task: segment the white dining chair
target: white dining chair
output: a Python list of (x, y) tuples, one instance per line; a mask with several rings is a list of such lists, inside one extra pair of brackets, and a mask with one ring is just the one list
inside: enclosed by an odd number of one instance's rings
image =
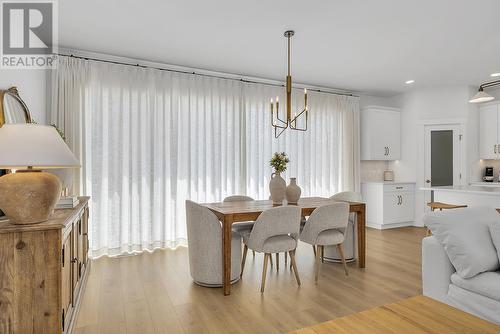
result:
[[(343, 245), (344, 254), (346, 262), (354, 262), (357, 257), (357, 228), (356, 213), (350, 213), (349, 217), (349, 221), (348, 225), (346, 229), (345, 238)], [(362, 194), (358, 192), (348, 191), (340, 192), (329, 198), (337, 201), (358, 202), (362, 202)], [(333, 246), (327, 246), (324, 248), (324, 252), (323, 256), (325, 261), (341, 262), (341, 258), (339, 253), (337, 247)]]
[[(217, 217), (209, 209), (187, 199), (186, 204), (186, 215), (188, 242), (188, 250), (190, 270), (191, 276), (196, 284), (207, 287), (221, 287), (223, 282), (222, 271), (222, 229), (221, 224)], [(233, 232), (231, 246), (231, 284), (237, 282), (240, 278), (241, 240), (241, 235)]]
[(248, 249), (265, 254), (262, 275), (261, 288), (261, 292), (264, 293), (267, 269), (267, 265), (272, 253), (277, 253), (288, 252), (297, 283), (300, 287), (301, 284), (295, 260), (295, 253), (300, 229), (301, 211), (300, 207), (290, 206), (284, 206), (269, 209), (261, 213), (250, 232), (247, 231), (242, 234), (244, 246), (244, 250), (241, 267), (241, 275), (242, 277), (246, 258), (246, 254)]
[(300, 234), (300, 240), (311, 245), (316, 246), (315, 273), (315, 281), (318, 282), (319, 270), (321, 263), (321, 254), (323, 254), (323, 246), (335, 245), (341, 256), (346, 276), (348, 273), (343, 251), (342, 244), (345, 238), (345, 230), (347, 226), (349, 217), (349, 204), (344, 202), (339, 202), (318, 207), (312, 212)]
[[(233, 232), (236, 232), (240, 234), (244, 231), (251, 231), (252, 228), (254, 224), (253, 220), (248, 222), (243, 222), (233, 223), (232, 228)], [(224, 202), (230, 202), (253, 201), (255, 200), (251, 197), (243, 195), (230, 195), (232, 196), (225, 197), (223, 201)], [(253, 256), (255, 256), (255, 252), (253, 250)]]
[[(250, 222), (243, 222), (233, 223), (232, 227), (234, 232), (239, 232), (245, 230), (251, 230), (253, 226), (254, 222), (252, 221), (248, 221)], [(224, 198), (223, 202), (227, 203), (228, 202), (242, 202), (253, 201), (255, 200), (251, 197), (242, 195), (233, 195)]]

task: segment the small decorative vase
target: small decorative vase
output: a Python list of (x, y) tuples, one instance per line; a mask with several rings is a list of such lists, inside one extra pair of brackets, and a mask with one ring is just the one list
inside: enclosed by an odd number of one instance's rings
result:
[(273, 204), (280, 205), (282, 204), (285, 197), (286, 188), (286, 184), (285, 180), (281, 177), (280, 173), (274, 173), (271, 175), (271, 179), (269, 184), (269, 188)]
[(297, 185), (296, 180), (296, 178), (290, 178), (290, 183), (286, 188), (286, 198), (288, 203), (291, 204), (297, 204), (297, 203), (300, 198), (301, 192), (301, 188)]

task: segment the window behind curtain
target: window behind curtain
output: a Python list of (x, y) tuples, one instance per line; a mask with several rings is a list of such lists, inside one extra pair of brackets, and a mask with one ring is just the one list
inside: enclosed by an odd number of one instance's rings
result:
[[(153, 249), (159, 247), (171, 247), (186, 243), (185, 200), (190, 199), (199, 202), (221, 201), (224, 197), (235, 194), (245, 194), (258, 199), (267, 199), (269, 195), (268, 184), (271, 172), (269, 161), (274, 151), (288, 152), (291, 162), (283, 177), (296, 177), (304, 196), (330, 196), (340, 190), (340, 180), (344, 178), (339, 163), (347, 153), (342, 143), (345, 132), (345, 114), (359, 111), (358, 98), (311, 92), (309, 100), (309, 130), (305, 132), (287, 130), (280, 138), (275, 139), (270, 124), (269, 98), (278, 96), (285, 101), (284, 91), (281, 87), (244, 83), (239, 81), (184, 74), (61, 57), (59, 69), (53, 76), (53, 102), (56, 112), (52, 119), (65, 119), (76, 112), (82, 117), (74, 117), (71, 127), (81, 129), (84, 193), (92, 197), (92, 217), (91, 247), (95, 256)], [(293, 97), (293, 109), (298, 112), (303, 105), (302, 94)], [(68, 87), (76, 89), (69, 94)]]

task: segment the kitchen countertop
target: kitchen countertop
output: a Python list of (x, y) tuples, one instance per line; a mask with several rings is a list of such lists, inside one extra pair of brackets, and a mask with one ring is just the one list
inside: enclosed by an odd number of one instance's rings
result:
[(500, 187), (486, 186), (471, 185), (467, 186), (454, 186), (432, 187), (422, 187), (421, 190), (428, 191), (435, 191), (452, 192), (467, 193), (485, 195), (489, 195), (500, 196)]
[(410, 182), (392, 181), (365, 181), (360, 183), (365, 184), (414, 184), (417, 182), (410, 181)]
[(471, 182), (470, 185), (473, 186), (477, 186), (494, 187), (500, 187), (500, 182), (496, 181), (492, 182), (476, 181), (478, 182)]

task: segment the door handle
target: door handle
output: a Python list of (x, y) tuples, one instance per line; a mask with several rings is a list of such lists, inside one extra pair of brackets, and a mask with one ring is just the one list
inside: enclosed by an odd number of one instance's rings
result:
[(387, 147), (387, 155), (390, 155), (390, 147)]
[(428, 179), (424, 182), (429, 183), (430, 183), (432, 182)]
[(404, 204), (403, 203), (403, 198), (401, 194), (400, 196), (400, 205)]
[(497, 151), (497, 146), (495, 143), (494, 148), (494, 152), (496, 155)]

